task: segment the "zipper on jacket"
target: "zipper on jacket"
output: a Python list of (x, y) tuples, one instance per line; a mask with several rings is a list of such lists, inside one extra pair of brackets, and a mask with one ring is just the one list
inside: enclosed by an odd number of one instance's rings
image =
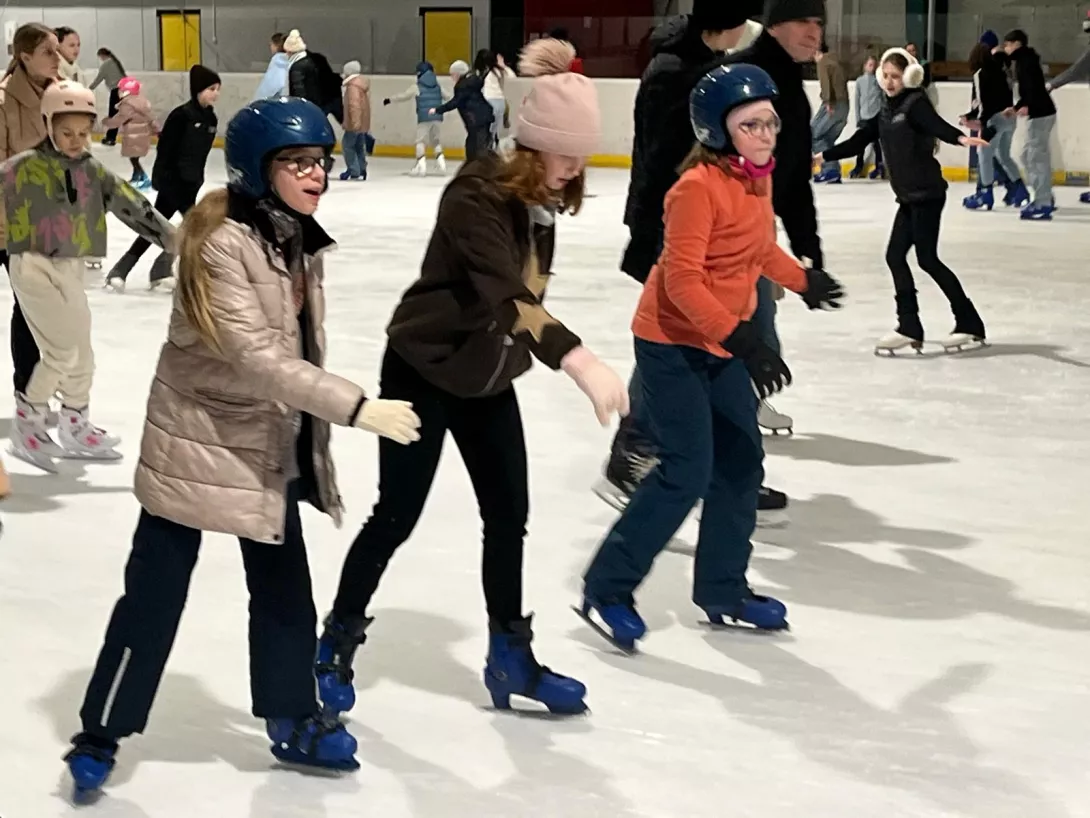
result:
[(503, 345), (500, 358), (496, 368), (486, 385), (481, 394), (486, 394), (490, 392), (501, 375), (508, 357), (510, 347), (514, 346), (514, 341), (509, 335), (505, 335), (503, 339)]

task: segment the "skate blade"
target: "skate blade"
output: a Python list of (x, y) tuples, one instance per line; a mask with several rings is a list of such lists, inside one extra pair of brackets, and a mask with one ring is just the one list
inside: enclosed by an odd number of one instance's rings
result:
[(889, 349), (875, 346), (874, 353), (875, 357), (894, 358), (908, 358), (912, 357), (925, 356), (924, 345), (922, 343), (911, 345), (897, 349)]
[(628, 504), (628, 498), (606, 479), (602, 478), (593, 488), (593, 492), (608, 505), (620, 512), (624, 511)]
[(117, 462), (123, 459), (123, 454), (113, 449), (93, 453), (76, 450), (64, 450), (59, 457), (60, 459), (85, 462)]
[(756, 527), (762, 529), (776, 529), (785, 528), (790, 525), (790, 517), (787, 510), (771, 510), (767, 511), (758, 511), (757, 518)]
[(707, 619), (699, 621), (701, 626), (713, 631), (725, 631), (770, 636), (791, 632), (790, 623), (786, 621), (778, 628), (763, 628), (738, 620), (726, 620), (714, 621)]
[(53, 458), (47, 455), (41, 454), (37, 457), (29, 452), (25, 452), (9, 445), (8, 452), (12, 457), (51, 474), (55, 474), (59, 473), (59, 469)]
[(961, 344), (948, 346), (943, 343), (942, 350), (945, 355), (955, 355), (979, 350), (988, 346), (987, 342), (983, 340), (976, 340)]
[(304, 755), (297, 750), (283, 748), (274, 744), (271, 748), (272, 755), (283, 764), (292, 767), (309, 772), (321, 772), (333, 774), (344, 772), (352, 772), (360, 769), (360, 762), (355, 758), (339, 761), (319, 761)]
[(775, 437), (783, 436), (789, 437), (794, 436), (793, 427), (785, 427), (781, 428), (765, 426), (760, 426), (761, 430), (770, 436)]
[[(589, 715), (590, 710), (584, 701), (579, 710), (550, 710), (543, 702), (516, 694), (511, 694), (511, 705), (507, 707), (489, 706), (482, 706), (482, 711), (523, 719), (539, 721), (561, 721)], [(520, 706), (513, 705), (515, 700), (520, 701)]]
[(571, 608), (576, 614), (581, 619), (614, 647), (625, 655), (632, 656), (638, 654), (638, 649), (634, 643), (628, 644), (619, 641), (614, 637), (612, 633), (591, 617), (589, 613), (585, 613), (580, 606), (572, 605)]

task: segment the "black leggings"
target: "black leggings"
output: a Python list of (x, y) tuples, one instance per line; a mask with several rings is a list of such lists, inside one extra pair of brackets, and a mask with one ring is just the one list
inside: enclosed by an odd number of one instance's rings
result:
[[(10, 329), (10, 349), (14, 370), (13, 383), (15, 392), (23, 394), (36, 367), (40, 360), (40, 352), (19, 305), (17, 298), (13, 292), (13, 308)], [(10, 272), (10, 259), (6, 250), (0, 250), (0, 263)]]
[(886, 262), (892, 274), (900, 317), (918, 315), (917, 293), (913, 276), (907, 259), (910, 249), (915, 246), (917, 263), (934, 280), (948, 300), (956, 318), (964, 316), (972, 306), (956, 274), (940, 260), (937, 252), (942, 213), (945, 203), (944, 198), (901, 204), (895, 217), (886, 253)]
[(475, 159), (484, 157), (489, 151), (492, 143), (491, 124), (482, 127), (473, 127), (468, 129), (465, 145), (466, 157), (466, 161), (470, 161)]
[(521, 618), (523, 543), (528, 515), (527, 457), (519, 407), (513, 387), (491, 397), (461, 399), (429, 383), (394, 351), (386, 349), (381, 376), (381, 398), (411, 401), (422, 423), (421, 440), (406, 447), (383, 438), (379, 443), (379, 498), (370, 517), (354, 541), (343, 569), (333, 613), (340, 618), (364, 614), (394, 551), (409, 538), (421, 514), (439, 464), (443, 445), (448, 429), (461, 454), (476, 495), (483, 524), (482, 578), (488, 614), (493, 621), (506, 624)]

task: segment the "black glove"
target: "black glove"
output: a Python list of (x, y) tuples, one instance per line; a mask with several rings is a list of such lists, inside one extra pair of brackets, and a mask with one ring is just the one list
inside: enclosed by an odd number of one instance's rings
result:
[(792, 383), (792, 375), (782, 358), (759, 338), (756, 328), (750, 321), (742, 321), (731, 335), (722, 342), (722, 346), (733, 356), (743, 361), (762, 400), (775, 394)]
[(383, 106), (387, 106), (391, 104), (391, 99), (386, 97), (383, 101)]
[(806, 270), (807, 282), (807, 290), (800, 295), (810, 309), (838, 309), (843, 305), (839, 302), (844, 298), (845, 293), (841, 284), (823, 270), (811, 268)]

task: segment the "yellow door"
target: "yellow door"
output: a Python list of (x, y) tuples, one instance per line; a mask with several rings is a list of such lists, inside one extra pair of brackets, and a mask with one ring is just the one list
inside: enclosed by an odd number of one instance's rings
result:
[(468, 10), (423, 10), (424, 58), (433, 65), (437, 74), (441, 76), (448, 73), (451, 64), (457, 60), (463, 60), (471, 64), (473, 59), (472, 46), (472, 12)]
[(160, 71), (187, 71), (194, 65), (200, 62), (201, 52), (200, 12), (159, 12), (160, 47)]

